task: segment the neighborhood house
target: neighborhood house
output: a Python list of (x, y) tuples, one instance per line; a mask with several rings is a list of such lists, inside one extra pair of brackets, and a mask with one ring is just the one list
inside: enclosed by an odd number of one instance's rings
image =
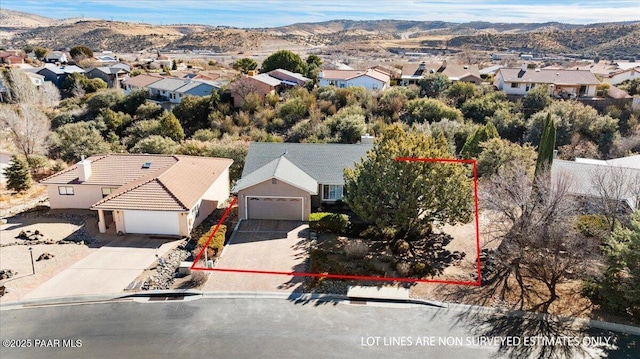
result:
[(390, 84), (390, 75), (379, 70), (375, 69), (369, 69), (365, 71), (357, 70), (324, 70), (319, 73), (319, 86), (334, 86), (340, 88), (345, 88), (359, 86), (363, 87), (368, 90), (385, 90)]
[(188, 236), (192, 229), (213, 212), (214, 209), (223, 207), (229, 196), (229, 167), (233, 161), (229, 159), (219, 158), (167, 155), (125, 154), (94, 155), (64, 170), (45, 179), (41, 182), (47, 186), (51, 209), (69, 208), (88, 209), (98, 211), (99, 229), (102, 234), (112, 229), (116, 233), (138, 233)]
[(413, 84), (417, 84), (419, 80), (427, 76), (432, 75), (441, 74), (448, 77), (449, 81), (458, 81), (471, 82), (479, 86), (482, 82), (479, 70), (478, 65), (448, 64), (446, 60), (441, 63), (425, 63), (427, 62), (405, 64), (402, 68), (401, 80), (401, 84), (405, 86)]
[(527, 68), (527, 64), (523, 64), (521, 68), (502, 68), (497, 71), (495, 77), (494, 84), (498, 89), (503, 91), (510, 95), (525, 95), (533, 88), (547, 84), (550, 88), (550, 95), (558, 97), (594, 97), (596, 94), (596, 87), (600, 83), (594, 74), (586, 70), (571, 70), (531, 69)]
[(296, 220), (307, 221), (311, 211), (320, 207), (325, 203), (334, 203), (342, 199), (344, 182), (343, 169), (353, 167), (355, 163), (366, 157), (366, 152), (373, 147), (373, 136), (363, 136), (360, 144), (321, 144), (299, 143), (252, 143), (251, 142), (241, 178), (236, 184), (232, 192), (237, 194), (240, 220), (253, 219)]

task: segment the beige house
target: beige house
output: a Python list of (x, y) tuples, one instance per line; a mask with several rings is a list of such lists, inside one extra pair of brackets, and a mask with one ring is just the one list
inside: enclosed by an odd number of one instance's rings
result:
[(241, 178), (232, 191), (237, 193), (240, 219), (266, 219), (306, 221), (312, 211), (326, 204), (330, 204), (342, 200), (344, 182), (343, 175), (344, 168), (351, 167), (365, 157), (367, 150), (372, 149), (373, 137), (363, 136), (360, 144), (318, 144), (296, 143), (251, 143)]
[(400, 84), (405, 86), (413, 84), (417, 84), (419, 80), (427, 76), (439, 74), (445, 75), (452, 82), (456, 81), (471, 82), (479, 86), (482, 82), (478, 65), (474, 64), (469, 65), (449, 63), (446, 61), (439, 63), (428, 63), (424, 62), (418, 63), (409, 63), (402, 66), (401, 80)]
[(138, 233), (188, 236), (192, 229), (199, 224), (217, 208), (222, 208), (229, 195), (229, 166), (233, 163), (231, 159), (185, 156), (134, 154), (111, 154), (92, 156), (65, 170), (47, 178), (41, 182), (47, 186), (51, 208), (76, 208), (97, 210), (99, 221), (99, 230), (103, 233), (112, 230), (117, 233)]

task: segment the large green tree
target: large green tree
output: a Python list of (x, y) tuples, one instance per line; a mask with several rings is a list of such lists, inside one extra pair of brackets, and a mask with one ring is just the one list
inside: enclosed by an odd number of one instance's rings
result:
[(20, 192), (28, 190), (31, 186), (32, 182), (31, 173), (29, 166), (26, 160), (21, 157), (13, 155), (11, 161), (11, 165), (6, 168), (3, 172), (6, 177), (7, 181), (7, 188), (16, 192)]
[(277, 69), (283, 69), (294, 72), (299, 73), (306, 73), (307, 65), (298, 55), (289, 50), (279, 50), (268, 57), (263, 61), (262, 66), (260, 70), (263, 73), (271, 71)]
[(78, 60), (85, 58), (92, 58), (93, 56), (93, 52), (91, 49), (84, 45), (80, 45), (72, 48), (71, 48), (69, 53), (73, 59)]
[(258, 67), (258, 63), (254, 60), (251, 58), (245, 58), (247, 57), (236, 60), (232, 65), (234, 69), (239, 71), (245, 74), (249, 71), (254, 70)]
[(367, 154), (367, 158), (353, 167), (344, 170), (345, 192), (344, 200), (354, 212), (367, 222), (371, 223), (395, 238), (418, 239), (430, 234), (433, 227), (448, 224), (467, 223), (471, 218), (472, 181), (466, 176), (466, 168), (460, 164), (437, 162), (415, 162), (397, 161), (398, 157), (421, 158), (453, 158), (444, 135), (435, 138), (416, 131), (406, 132), (399, 123), (388, 127), (383, 136)]

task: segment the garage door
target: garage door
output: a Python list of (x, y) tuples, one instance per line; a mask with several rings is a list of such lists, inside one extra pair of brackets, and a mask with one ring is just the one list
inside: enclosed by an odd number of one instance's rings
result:
[(128, 210), (123, 212), (124, 216), (125, 233), (156, 234), (179, 235), (180, 232), (178, 219), (180, 215), (176, 212), (150, 211), (142, 211)]
[(266, 219), (289, 220), (302, 220), (303, 203), (302, 198), (283, 198), (247, 197), (248, 215), (248, 219)]

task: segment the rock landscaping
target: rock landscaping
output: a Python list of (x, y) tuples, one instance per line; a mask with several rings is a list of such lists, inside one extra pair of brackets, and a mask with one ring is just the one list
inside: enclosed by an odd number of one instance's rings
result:
[(53, 254), (46, 252), (42, 254), (36, 259), (36, 261), (47, 260), (52, 259), (50, 258), (56, 257)]
[(18, 274), (18, 273), (10, 269), (2, 269), (4, 270), (0, 270), (0, 280), (3, 280), (8, 279)]
[(158, 263), (156, 267), (156, 274), (153, 275), (143, 283), (141, 289), (144, 290), (159, 290), (170, 289), (174, 283), (180, 263), (185, 260), (190, 256), (190, 252), (186, 248), (186, 243), (183, 243), (167, 254), (166, 256), (158, 258)]

